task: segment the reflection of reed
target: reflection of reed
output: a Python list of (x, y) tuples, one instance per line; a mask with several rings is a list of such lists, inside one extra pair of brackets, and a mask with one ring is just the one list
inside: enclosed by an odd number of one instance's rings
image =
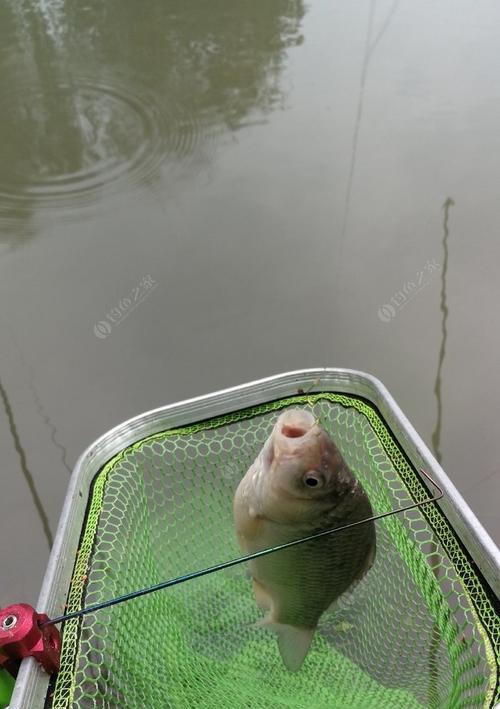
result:
[(32, 368), (30, 366), (30, 372), (29, 387), (33, 395), (36, 410), (50, 431), (50, 439), (55, 447), (60, 451), (60, 457), (62, 462), (68, 473), (72, 473), (71, 468), (67, 461), (67, 453), (66, 449), (57, 439), (58, 432), (56, 427), (47, 413), (41, 401), (37, 390), (34, 384), (34, 377)]
[(34, 372), (32, 366), (27, 364), (22, 351), (13, 332), (11, 327), (8, 323), (4, 322), (3, 327), (9, 330), (11, 340), (18, 354), (19, 360), (22, 364), (29, 372), (28, 386), (32, 393), (36, 410), (50, 431), (50, 439), (54, 445), (60, 452), (60, 457), (63, 465), (70, 474), (72, 471), (67, 461), (67, 449), (57, 440), (58, 432), (56, 427), (52, 421), (41, 401), (39, 394), (34, 382)]
[[(434, 390), (437, 403), (437, 416), (436, 425), (432, 437), (432, 444), (437, 459), (441, 464), (442, 456), (440, 447), (441, 439), (442, 413), (442, 383), (441, 374), (446, 352), (447, 330), (446, 326), (448, 315), (446, 284), (448, 262), (449, 210), (456, 203), (448, 196), (443, 205), (444, 214), (443, 223), (443, 236), (442, 240), (443, 250), (443, 262), (441, 274), (441, 285), (440, 308), (442, 314), (441, 325), (441, 341)], [(429, 652), (429, 674), (428, 703), (430, 708), (439, 706), (438, 679), (439, 674), (437, 656), (441, 639), (441, 635), (437, 623), (434, 621)], [(441, 576), (441, 568), (439, 564), (438, 542), (432, 541), (433, 552), (429, 559), (429, 563), (439, 584)]]
[(400, 4), (400, 0), (394, 0), (394, 1), (380, 29), (375, 38), (371, 44), (368, 53), (368, 61), (370, 58), (380, 41), (387, 30), (395, 14), (399, 4)]
[(432, 444), (438, 462), (442, 462), (441, 443), (442, 411), (442, 383), (441, 374), (446, 352), (448, 307), (447, 304), (446, 281), (448, 264), (449, 210), (456, 203), (448, 196), (443, 205), (444, 214), (443, 223), (443, 237), (442, 241), (443, 249), (443, 264), (441, 274), (441, 290), (440, 309), (442, 314), (441, 325), (441, 341), (434, 389), (437, 405), (437, 416), (436, 425), (432, 437)]
[(365, 42), (365, 48), (359, 85), (358, 100), (351, 150), (351, 155), (344, 206), (343, 220), (341, 230), (339, 253), (339, 257), (337, 263), (337, 275), (340, 271), (340, 267), (342, 260), (344, 239), (346, 234), (349, 214), (358, 147), (359, 136), (362, 118), (363, 110), (365, 88), (370, 61), (377, 47), (388, 28), (398, 7), (400, 0), (394, 0), (392, 5), (378, 33), (372, 41), (372, 36), (376, 6), (376, 0), (371, 0), (369, 10), (367, 32)]
[(38, 513), (49, 547), (52, 548), (53, 539), (45, 509), (37, 491), (33, 476), (28, 467), (25, 451), (23, 449), (13, 414), (13, 410), (9, 400), (5, 389), (0, 380), (0, 397), (2, 400), (8, 421), (15, 449), (18, 455), (21, 469), (31, 494), (34, 505)]
[(355, 167), (358, 145), (359, 134), (363, 110), (365, 86), (371, 52), (370, 47), (376, 0), (371, 0), (368, 21), (367, 33), (365, 43), (365, 49), (361, 73), (358, 98), (358, 102), (353, 134), (350, 165), (348, 177), (343, 219), (341, 234), (341, 249), (346, 231), (351, 198), (353, 179)]

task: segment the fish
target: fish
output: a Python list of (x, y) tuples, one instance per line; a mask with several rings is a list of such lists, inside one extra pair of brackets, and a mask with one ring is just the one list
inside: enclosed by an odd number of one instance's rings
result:
[[(237, 487), (233, 501), (233, 516), (237, 539), (243, 552), (249, 554), (371, 517), (373, 513), (369, 498), (347, 465), (339, 449), (309, 410), (289, 407), (279, 416), (269, 437)], [(375, 561), (376, 539), (374, 522), (370, 521), (347, 530), (313, 540), (251, 560), (249, 566), (256, 604), (266, 615), (256, 624), (277, 633), (279, 650), (286, 669), (294, 673), (300, 669), (309, 650), (321, 616), (344, 593), (364, 577)]]

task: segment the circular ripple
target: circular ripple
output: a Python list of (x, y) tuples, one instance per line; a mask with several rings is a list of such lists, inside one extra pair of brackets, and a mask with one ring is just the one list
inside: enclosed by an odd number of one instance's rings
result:
[[(175, 142), (179, 141), (181, 152), (185, 151), (184, 138), (175, 128), (176, 120), (170, 121), (165, 112), (147, 92), (136, 93), (127, 86), (114, 83), (97, 83), (83, 79), (77, 82), (53, 84), (48, 87), (18, 86), (15, 92), (2, 97), (0, 161), (0, 212), (13, 214), (20, 210), (34, 208), (75, 208), (93, 203), (108, 189), (123, 191), (145, 182), (155, 173), (169, 152), (176, 152)], [(172, 126), (178, 135), (177, 140), (171, 132)]]

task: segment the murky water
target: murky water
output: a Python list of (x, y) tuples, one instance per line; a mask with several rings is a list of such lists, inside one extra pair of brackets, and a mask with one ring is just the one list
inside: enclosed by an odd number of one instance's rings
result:
[(492, 535), (499, 540), (498, 321), (500, 82), (497, 69), (500, 10), (496, 2), (369, 0), (360, 3), (298, 0), (190, 1), (5, 0), (0, 5), (0, 437), (2, 455), (0, 603), (36, 599), (72, 466), (83, 449), (108, 428), (143, 410), (277, 372), (315, 365), (345, 366), (369, 371), (383, 380)]

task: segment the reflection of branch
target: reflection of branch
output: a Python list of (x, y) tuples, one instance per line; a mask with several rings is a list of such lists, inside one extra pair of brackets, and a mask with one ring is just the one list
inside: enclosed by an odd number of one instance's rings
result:
[[(444, 362), (446, 350), (447, 332), (446, 323), (448, 315), (448, 309), (446, 301), (446, 282), (448, 263), (448, 241), (449, 231), (448, 224), (450, 208), (456, 203), (448, 196), (443, 205), (444, 214), (443, 225), (443, 237), (442, 241), (444, 254), (441, 276), (441, 298), (440, 307), (442, 314), (441, 330), (442, 334), (434, 391), (437, 402), (437, 416), (436, 425), (432, 437), (432, 443), (437, 460), (441, 463), (442, 457), (440, 447), (442, 419), (442, 408), (441, 373)], [(432, 631), (429, 653), (429, 676), (428, 699), (429, 707), (434, 707), (438, 705), (439, 698), (438, 685), (438, 653), (441, 640), (439, 628), (436, 621), (434, 621)], [(433, 553), (429, 558), (429, 563), (438, 582), (440, 582), (441, 572), (440, 560), (438, 550), (438, 543), (432, 540)]]
[(394, 0), (393, 4), (389, 11), (385, 20), (377, 35), (371, 45), (369, 49), (368, 56), (368, 60), (370, 59), (376, 48), (389, 26), (398, 7), (400, 0)]
[(441, 343), (438, 361), (434, 390), (437, 403), (437, 416), (436, 425), (432, 437), (432, 444), (437, 460), (441, 463), (442, 459), (442, 455), (440, 447), (441, 439), (442, 415), (442, 385), (441, 374), (446, 351), (447, 331), (446, 325), (448, 316), (448, 312), (446, 292), (446, 282), (448, 262), (448, 241), (449, 231), (448, 224), (450, 208), (455, 205), (454, 200), (448, 197), (443, 204), (444, 215), (443, 224), (443, 237), (442, 241), (444, 254), (442, 271), (441, 272), (441, 296), (440, 307), (442, 315), (441, 330)]
[(358, 146), (359, 135), (362, 117), (363, 109), (365, 87), (368, 71), (369, 63), (378, 45), (389, 26), (398, 7), (400, 0), (395, 0), (381, 28), (372, 42), (372, 35), (376, 3), (376, 0), (371, 0), (370, 4), (367, 33), (365, 41), (365, 49), (360, 79), (357, 110), (354, 127), (351, 151), (351, 158), (344, 207), (344, 212), (340, 240), (339, 255), (337, 269), (337, 274), (339, 273), (342, 257), (344, 239), (347, 229), (348, 218), (350, 207), (353, 183)]
[(351, 152), (351, 158), (344, 209), (344, 214), (341, 235), (341, 248), (347, 226), (347, 221), (350, 204), (353, 180), (357, 151), (359, 133), (363, 109), (364, 93), (370, 55), (370, 43), (372, 31), (376, 0), (371, 0), (368, 23), (367, 33), (365, 43), (365, 49), (360, 80), (357, 111), (355, 122)]
[(34, 383), (34, 375), (33, 368), (27, 364), (24, 358), (23, 353), (11, 329), (10, 325), (7, 325), (10, 332), (11, 339), (18, 353), (20, 361), (29, 371), (29, 379), (28, 386), (32, 393), (35, 405), (35, 409), (50, 430), (50, 439), (53, 443), (61, 452), (61, 460), (68, 473), (72, 472), (67, 460), (67, 449), (58, 441), (56, 437), (58, 433), (56, 427), (51, 420), (42, 403)]
[(28, 467), (25, 452), (22, 446), (15, 421), (12, 408), (5, 390), (0, 380), (0, 398), (2, 399), (14, 445), (19, 458), (20, 466), (32, 497), (34, 505), (38, 513), (49, 547), (52, 547), (53, 540), (47, 516), (34, 482), (33, 476)]
[(56, 439), (57, 429), (51, 420), (44, 407), (39, 397), (38, 392), (34, 385), (33, 369), (30, 367), (29, 387), (33, 395), (36, 411), (50, 430), (50, 438), (56, 448), (60, 449), (61, 455), (61, 460), (64, 466), (69, 473), (73, 472), (67, 461), (67, 449)]

